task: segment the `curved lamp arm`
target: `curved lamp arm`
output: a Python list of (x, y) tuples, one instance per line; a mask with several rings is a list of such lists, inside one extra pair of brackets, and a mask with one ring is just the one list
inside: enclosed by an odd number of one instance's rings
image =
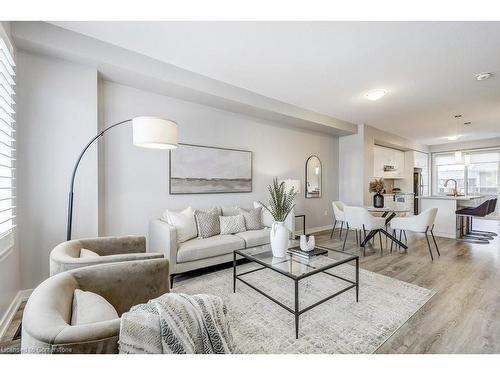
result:
[(87, 150), (99, 137), (103, 136), (105, 132), (119, 125), (132, 121), (132, 119), (126, 119), (128, 120), (121, 121), (110, 126), (104, 129), (91, 139), (83, 149), (78, 158), (75, 164), (72, 174), (71, 178), (69, 195), (68, 202), (67, 230), (67, 241), (71, 240), (72, 232), (72, 221), (73, 203), (73, 199), (74, 191), (73, 193), (75, 179), (77, 170), (81, 160)]

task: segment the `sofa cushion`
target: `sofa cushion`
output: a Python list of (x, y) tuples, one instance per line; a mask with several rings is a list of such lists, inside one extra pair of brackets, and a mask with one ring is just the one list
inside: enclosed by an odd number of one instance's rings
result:
[(237, 236), (243, 239), (247, 248), (250, 247), (259, 246), (267, 244), (270, 242), (270, 228), (265, 228), (260, 230), (252, 230), (235, 234)]
[(262, 217), (262, 207), (258, 207), (251, 210), (247, 210), (240, 208), (240, 212), (244, 217), (246, 230), (258, 230), (263, 229), (261, 215)]
[(259, 202), (253, 202), (254, 208), (262, 207), (261, 216), (262, 225), (266, 227), (271, 227), (274, 221), (274, 219), (269, 211), (263, 207), (263, 205)]
[(196, 237), (198, 232), (194, 215), (195, 211), (191, 207), (187, 207), (187, 208), (180, 212), (170, 211), (172, 210), (166, 210), (162, 216), (161, 220), (165, 221), (176, 228), (177, 232), (177, 242), (184, 242), (191, 239)]
[(108, 301), (98, 294), (77, 289), (74, 292), (72, 311), (71, 325), (78, 325), (94, 323), (116, 319), (119, 317), (116, 310)]
[(214, 208), (208, 211), (195, 210), (194, 216), (195, 216), (196, 223), (198, 235), (198, 238), (208, 238), (220, 234), (220, 226), (219, 217), (221, 212), (218, 208)]
[(230, 253), (236, 250), (245, 248), (245, 241), (241, 238), (234, 235), (217, 235), (212, 237), (201, 239), (198, 238), (187, 241), (179, 245), (177, 253), (177, 262), (180, 263), (198, 260), (222, 255)]
[(234, 216), (239, 214), (239, 208), (236, 206), (232, 206), (234, 207), (221, 207), (222, 212), (222, 216)]
[(246, 231), (245, 222), (243, 215), (239, 215), (231, 216), (219, 216), (220, 226), (220, 235), (227, 234), (233, 234)]

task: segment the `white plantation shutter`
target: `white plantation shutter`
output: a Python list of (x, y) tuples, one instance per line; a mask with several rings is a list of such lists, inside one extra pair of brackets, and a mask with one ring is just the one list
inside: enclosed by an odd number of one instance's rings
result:
[(0, 240), (11, 233), (15, 225), (15, 103), (14, 99), (15, 91), (14, 89), (15, 85), (15, 64), (10, 50), (4, 40), (0, 37)]

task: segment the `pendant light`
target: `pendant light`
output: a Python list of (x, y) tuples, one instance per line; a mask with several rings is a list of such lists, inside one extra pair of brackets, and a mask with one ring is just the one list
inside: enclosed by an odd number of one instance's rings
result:
[[(463, 115), (459, 114), (454, 116), (456, 123), (456, 134), (455, 138), (458, 139), (459, 137), (459, 132), (458, 134), (459, 126), (459, 122), (462, 116)], [(462, 153), (460, 150), (456, 150), (458, 151), (455, 151), (455, 161), (458, 163), (462, 162)]]

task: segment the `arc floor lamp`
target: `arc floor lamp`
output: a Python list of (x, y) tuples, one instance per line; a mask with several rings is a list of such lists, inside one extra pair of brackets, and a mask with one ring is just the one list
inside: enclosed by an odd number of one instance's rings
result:
[(177, 124), (173, 121), (155, 117), (141, 116), (119, 122), (107, 127), (92, 138), (82, 150), (75, 164), (71, 178), (68, 202), (67, 231), (67, 240), (71, 240), (72, 232), (73, 201), (74, 193), (74, 183), (78, 167), (82, 158), (89, 147), (100, 137), (109, 130), (117, 126), (127, 123), (132, 123), (133, 131), (133, 143), (135, 146), (155, 149), (175, 149), (178, 145), (178, 133)]

